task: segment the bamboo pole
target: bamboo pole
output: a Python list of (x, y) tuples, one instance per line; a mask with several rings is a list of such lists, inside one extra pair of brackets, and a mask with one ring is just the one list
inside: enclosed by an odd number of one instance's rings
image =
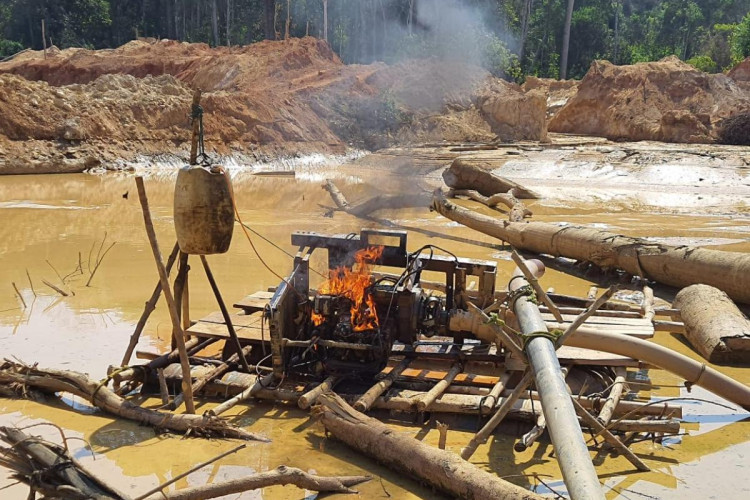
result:
[(432, 208), (443, 216), (506, 242), (518, 249), (591, 262), (602, 268), (619, 268), (633, 275), (678, 287), (683, 287), (698, 283), (708, 284), (724, 291), (735, 300), (750, 304), (750, 254), (681, 246), (677, 247), (655, 243), (647, 240), (619, 235), (591, 228), (572, 226), (563, 227), (543, 222), (512, 223), (499, 221), (494, 218), (468, 210), (448, 201), (439, 189), (434, 194)]
[(162, 259), (151, 217), (148, 201), (142, 176), (137, 176), (136, 183), (144, 219), (144, 223), (151, 247), (165, 298), (169, 309), (173, 329), (172, 334), (178, 350), (183, 373), (182, 390), (185, 395), (186, 408), (188, 413), (195, 413), (193, 398), (190, 368), (184, 336), (177, 311), (175, 302), (170, 289), (168, 277)]

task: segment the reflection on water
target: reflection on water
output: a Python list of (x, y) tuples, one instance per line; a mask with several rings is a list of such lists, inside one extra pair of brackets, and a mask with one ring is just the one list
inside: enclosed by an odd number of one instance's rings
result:
[[(158, 279), (145, 233), (132, 175), (13, 176), (0, 178), (0, 352), (46, 366), (82, 370), (100, 379), (109, 365), (118, 363), (139, 316)], [(307, 165), (278, 163), (257, 169), (295, 168), (297, 177), (259, 177), (235, 168), (234, 185), (238, 206), (244, 222), (284, 251), (257, 237), (254, 241), (266, 262), (279, 274), (288, 274), (295, 249), (289, 243), (292, 230), (338, 233), (358, 232), (363, 227), (410, 227), (409, 248), (433, 243), (466, 257), (497, 260), (500, 270), (497, 287), (503, 286), (513, 266), (500, 242), (443, 219), (424, 208), (381, 211), (365, 222), (337, 211), (332, 218), (322, 216), (333, 203), (318, 181), (335, 174), (339, 186), (353, 204), (376, 194), (431, 190), (439, 184), (439, 174), (421, 175), (417, 171), (394, 174), (385, 167), (369, 172), (356, 165), (335, 168), (310, 160)], [(251, 443), (249, 447), (179, 481), (178, 488), (265, 470), (284, 464), (324, 474), (374, 474), (377, 479), (358, 488), (365, 498), (436, 498), (434, 493), (380, 466), (332, 440), (325, 440), (318, 425), (307, 425), (307, 413), (284, 405), (256, 404), (237, 407), (230, 417), (273, 440), (272, 444)], [(116, 484), (134, 496), (234, 446), (236, 443), (155, 436), (152, 429), (114, 420), (98, 412), (80, 418), (88, 403), (69, 398), (50, 406), (24, 401), (0, 400), (0, 423), (46, 420), (56, 422), (75, 435), (86, 437), (100, 457), (96, 462)], [(750, 427), (743, 414), (705, 404), (685, 405), (687, 421), (694, 423), (680, 444), (641, 442), (633, 448), (655, 471), (647, 474), (623, 475), (632, 468), (622, 457), (597, 457), (598, 470), (609, 486), (629, 497), (628, 491), (650, 492), (650, 485), (659, 484), (657, 497), (678, 498), (681, 487), (702, 482), (688, 472), (704, 455), (718, 456), (717, 463), (729, 460), (729, 450), (746, 450)], [(540, 200), (530, 203), (535, 220), (593, 225), (622, 233), (678, 241), (734, 242), (730, 249), (746, 252), (748, 219), (731, 215), (653, 214), (610, 204), (562, 204)], [(554, 476), (545, 482), (556, 490), (565, 490), (547, 439), (520, 454), (512, 451), (513, 440), (528, 430), (526, 424), (509, 424), (471, 459), (481, 466), (522, 485), (534, 484), (525, 474), (540, 473)], [(260, 264), (241, 231), (236, 231), (229, 254), (208, 257), (227, 302), (277, 284), (278, 279)], [(162, 253), (167, 256), (175, 240), (172, 218), (173, 171), (164, 167), (147, 178), (146, 186)], [(162, 350), (168, 345), (171, 328), (165, 307), (160, 302), (137, 349)], [(217, 309), (204, 275), (195, 271), (190, 278), (191, 315), (194, 319)], [(549, 269), (542, 283), (562, 293), (585, 295), (592, 282)], [(664, 397), (678, 396), (680, 381), (661, 371), (648, 372)], [(114, 245), (88, 287), (89, 272), (105, 233)], [(241, 498), (300, 498), (300, 492), (291, 488), (273, 488)], [(470, 431), (450, 431), (447, 448), (457, 452), (471, 437)], [(414, 426), (393, 428), (436, 445), (437, 433), (431, 429), (426, 435)], [(669, 334), (658, 334), (657, 341), (686, 354), (690, 349)], [(749, 370), (721, 367), (721, 371), (750, 383)], [(738, 471), (718, 470), (711, 472), (729, 483)], [(42, 280), (70, 293), (63, 298)], [(16, 296), (10, 283), (16, 284), (27, 306)], [(209, 409), (213, 403), (203, 403), (198, 411)], [(467, 202), (488, 214), (490, 209)], [(323, 271), (321, 259), (312, 265)], [(84, 446), (75, 451), (85, 456)]]

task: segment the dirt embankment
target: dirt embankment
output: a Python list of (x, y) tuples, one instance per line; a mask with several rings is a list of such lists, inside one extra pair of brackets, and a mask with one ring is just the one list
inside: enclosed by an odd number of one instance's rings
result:
[[(82, 49), (55, 51), (45, 59), (40, 52), (26, 52), (0, 66), (0, 172), (69, 171), (101, 162), (106, 166), (116, 158), (129, 160), (140, 154), (179, 153), (185, 155), (189, 133), (189, 102), (194, 88), (202, 88), (206, 140), (211, 152), (262, 157), (318, 152), (340, 153), (352, 146), (371, 148), (413, 141), (488, 141), (501, 134), (501, 139), (528, 138), (528, 130), (518, 135), (482, 105), (488, 99), (481, 89), (505, 85), (477, 67), (434, 60), (410, 61), (395, 65), (344, 65), (326, 43), (313, 37), (275, 42), (262, 42), (248, 46), (210, 48), (204, 44), (191, 44), (173, 41), (134, 41), (115, 49), (94, 51)], [(525, 103), (521, 88), (513, 88), (506, 93)], [(543, 119), (534, 126), (545, 129)]]
[(617, 66), (605, 61), (595, 61), (578, 87), (578, 91), (551, 120), (549, 126), (550, 131), (602, 136), (613, 139), (646, 140), (687, 143), (712, 143), (718, 138), (722, 120), (736, 113), (750, 110), (750, 93), (745, 90), (729, 75), (704, 73), (672, 56), (656, 62)]

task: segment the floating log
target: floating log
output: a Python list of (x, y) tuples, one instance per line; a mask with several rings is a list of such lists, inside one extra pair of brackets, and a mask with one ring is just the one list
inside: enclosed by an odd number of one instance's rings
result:
[(176, 432), (218, 437), (225, 437), (249, 440), (268, 441), (268, 439), (231, 425), (217, 418), (192, 414), (175, 414), (143, 408), (123, 399), (106, 386), (79, 372), (43, 369), (6, 360), (0, 367), (0, 385), (9, 385), (21, 389), (27, 387), (33, 388), (46, 392), (66, 392), (82, 398), (107, 413), (112, 414), (147, 425)]
[(705, 285), (693, 285), (680, 291), (675, 298), (674, 306), (680, 309), (685, 328), (685, 335), (691, 344), (704, 358), (713, 363), (739, 362), (744, 363), (750, 362), (750, 323), (725, 293), (713, 287)]
[(502, 471), (497, 474), (491, 474), (470, 463), (463, 460), (452, 452), (438, 449), (414, 439), (409, 435), (397, 433), (379, 421), (354, 410), (342, 398), (328, 392), (318, 398), (319, 405), (314, 408), (314, 413), (320, 420), (330, 434), (355, 449), (382, 462), (400, 473), (406, 473), (454, 497), (461, 498), (507, 500), (542, 499), (539, 495), (501, 479)]
[(734, 300), (750, 304), (750, 254), (681, 246), (677, 247), (656, 243), (639, 238), (628, 237), (591, 228), (576, 226), (563, 226), (541, 222), (530, 222), (518, 223), (506, 222), (460, 207), (446, 199), (441, 191), (436, 190), (433, 200), (432, 208), (442, 215), (461, 224), (509, 243), (516, 248), (542, 254), (547, 254), (591, 262), (602, 268), (619, 268), (631, 274), (677, 287), (684, 287), (697, 283), (707, 284), (723, 290)]
[(538, 194), (515, 182), (492, 173), (493, 167), (489, 162), (473, 161), (470, 162), (462, 158), (456, 158), (448, 169), (443, 172), (443, 178), (447, 186), (459, 190), (475, 190), (485, 196), (490, 196), (500, 193), (506, 193), (514, 189), (516, 197), (522, 199), (536, 199), (541, 198)]

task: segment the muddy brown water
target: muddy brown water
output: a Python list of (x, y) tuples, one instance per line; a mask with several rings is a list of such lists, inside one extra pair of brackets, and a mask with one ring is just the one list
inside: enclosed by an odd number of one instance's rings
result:
[[(99, 379), (109, 364), (118, 364), (145, 302), (158, 279), (143, 226), (143, 221), (132, 175), (0, 176), (0, 353), (44, 366), (82, 370)], [(384, 211), (368, 222), (339, 212), (325, 218), (326, 206), (333, 205), (319, 181), (332, 176), (353, 203), (379, 192), (429, 191), (440, 183), (435, 169), (405, 171), (384, 161), (380, 168), (366, 170), (361, 163), (299, 170), (297, 177), (256, 177), (245, 171), (235, 174), (234, 187), (243, 222), (290, 254), (290, 232), (298, 230), (334, 233), (358, 232), (362, 227), (390, 227), (409, 230), (409, 249), (432, 243), (462, 256), (496, 260), (501, 268), (498, 286), (503, 286), (512, 267), (507, 252), (490, 238), (460, 226), (422, 208)], [(633, 448), (654, 471), (636, 474), (625, 459), (597, 452), (591, 454), (610, 498), (747, 498), (747, 481), (739, 481), (750, 469), (750, 425), (747, 413), (696, 401), (684, 402), (687, 435), (658, 444), (646, 440)], [(155, 435), (152, 429), (113, 419), (91, 409), (87, 402), (68, 396), (48, 404), (0, 398), (0, 424), (21, 426), (52, 421), (72, 436), (84, 438), (95, 454), (94, 460), (83, 441), (70, 441), (76, 455), (117, 486), (135, 496), (237, 445), (233, 442)], [(309, 422), (306, 413), (290, 406), (255, 403), (234, 408), (229, 417), (236, 423), (272, 439), (272, 444), (249, 443), (248, 447), (177, 482), (177, 488), (236, 477), (286, 464), (321, 474), (371, 474), (375, 479), (358, 487), (362, 498), (442, 498), (434, 492), (325, 437), (320, 425)], [(552, 197), (531, 203), (535, 219), (560, 223), (587, 224), (637, 236), (651, 236), (677, 244), (700, 244), (737, 251), (749, 251), (750, 219), (742, 203), (729, 204), (717, 210), (699, 210), (694, 205), (644, 206), (636, 185), (628, 202), (627, 187), (617, 201)], [(537, 473), (550, 488), (565, 491), (548, 438), (520, 454), (511, 447), (530, 424), (510, 422), (472, 457), (472, 462), (524, 486), (539, 485), (539, 492), (549, 491), (531, 476)], [(238, 227), (229, 254), (208, 257), (227, 302), (277, 284), (279, 280), (259, 262)], [(172, 208), (173, 177), (153, 172), (145, 179), (157, 234), (165, 256), (173, 245)], [(698, 388), (688, 395), (677, 378), (660, 370), (630, 371), (660, 387), (640, 394), (643, 398), (688, 396), (719, 401)], [(165, 307), (161, 302), (149, 323), (138, 349), (160, 351), (166, 349), (171, 329)], [(196, 260), (190, 280), (191, 317), (198, 318), (217, 309)], [(542, 284), (563, 293), (585, 295), (593, 281), (549, 269)], [(290, 272), (291, 258), (253, 233), (253, 241), (270, 267), (282, 275)], [(241, 498), (315, 498), (315, 494), (290, 487), (274, 487), (244, 494)], [(473, 422), (463, 422), (448, 434), (448, 448), (457, 452), (470, 439)], [(403, 423), (393, 423), (394, 429), (436, 446), (437, 431)], [(696, 358), (690, 349), (674, 335), (659, 332), (654, 340)], [(88, 288), (85, 282), (106, 233), (104, 248), (115, 241)], [(750, 369), (718, 367), (722, 372), (750, 384)], [(27, 488), (19, 485), (0, 491), (1, 498), (26, 498)], [(551, 179), (522, 176), (530, 187), (545, 189)], [(71, 293), (64, 298), (42, 283), (43, 279)], [(57, 439), (55, 430), (42, 426), (32, 431)], [(28, 307), (15, 296), (11, 282), (18, 287)], [(205, 402), (197, 408), (201, 412), (216, 403)], [(322, 259), (312, 263), (322, 271)], [(0, 475), (0, 484), (13, 482)]]

